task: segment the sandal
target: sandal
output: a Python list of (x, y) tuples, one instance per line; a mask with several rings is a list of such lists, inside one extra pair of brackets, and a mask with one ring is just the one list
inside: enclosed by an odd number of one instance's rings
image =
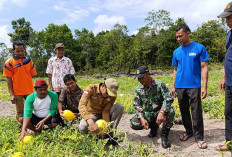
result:
[(197, 144), (198, 148), (203, 149), (209, 148), (208, 147), (208, 146), (206, 142), (204, 141), (198, 141)]
[(215, 151), (231, 151), (232, 150), (230, 146), (226, 145), (217, 145), (219, 146), (215, 147)]
[(192, 138), (193, 134), (188, 135), (187, 133), (183, 133), (183, 134), (179, 136), (179, 139), (182, 141), (187, 141), (191, 136)]

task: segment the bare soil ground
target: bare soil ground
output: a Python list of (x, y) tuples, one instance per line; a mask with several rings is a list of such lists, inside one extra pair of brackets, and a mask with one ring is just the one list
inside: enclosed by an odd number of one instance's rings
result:
[[(122, 131), (127, 134), (129, 141), (136, 142), (140, 142), (140, 141), (144, 144), (151, 144), (154, 151), (154, 156), (159, 155), (166, 157), (219, 157), (223, 155), (219, 152), (215, 151), (214, 148), (219, 144), (223, 144), (225, 141), (225, 133), (224, 131), (225, 127), (224, 120), (218, 121), (220, 120), (215, 120), (204, 118), (205, 131), (205, 140), (208, 144), (208, 149), (199, 149), (193, 137), (186, 141), (180, 141), (179, 136), (184, 130), (183, 125), (174, 125), (171, 130), (169, 137), (172, 145), (170, 149), (163, 149), (161, 145), (160, 132), (160, 128), (158, 134), (155, 138), (148, 138), (149, 130), (145, 130), (137, 131), (131, 129), (130, 126), (129, 120), (133, 115), (124, 114), (122, 118), (118, 127)], [(15, 114), (14, 110), (14, 106), (11, 102), (5, 101), (0, 99), (0, 118), (3, 116), (14, 116)], [(228, 157), (232, 156), (230, 152), (226, 152), (223, 157)]]

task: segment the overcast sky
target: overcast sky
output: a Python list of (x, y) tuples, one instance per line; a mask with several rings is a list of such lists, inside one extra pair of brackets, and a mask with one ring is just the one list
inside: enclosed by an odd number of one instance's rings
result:
[(119, 23), (127, 26), (129, 30), (129, 34), (133, 34), (137, 32), (138, 29), (146, 24), (144, 20), (147, 16), (149, 11), (157, 11), (163, 9), (169, 12), (172, 19), (176, 20), (179, 17), (183, 17), (191, 29), (194, 30), (203, 23), (209, 20), (217, 19), (217, 15), (219, 15), (230, 1), (226, 0), (190, 0), (192, 1), (184, 0), (0, 0), (0, 43), (2, 42), (6, 43), (9, 48), (11, 44), (7, 33), (14, 31), (12, 30), (11, 21), (24, 17), (26, 20), (31, 22), (31, 27), (39, 32), (51, 23), (59, 25), (62, 24), (67, 24), (70, 30), (86, 28), (94, 32), (95, 34), (103, 30), (108, 30), (112, 28), (114, 24)]

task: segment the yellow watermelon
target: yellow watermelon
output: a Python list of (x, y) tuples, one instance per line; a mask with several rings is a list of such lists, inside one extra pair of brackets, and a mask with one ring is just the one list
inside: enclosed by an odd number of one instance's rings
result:
[(105, 120), (101, 119), (97, 120), (95, 123), (98, 125), (99, 131), (97, 134), (99, 135), (103, 135), (106, 134), (109, 128), (107, 125), (107, 122)]
[(63, 114), (64, 118), (65, 119), (69, 121), (71, 121), (75, 119), (75, 116), (73, 112), (69, 110), (64, 110)]
[(23, 141), (23, 143), (33, 142), (34, 140), (34, 139), (31, 135), (29, 136), (24, 136)]

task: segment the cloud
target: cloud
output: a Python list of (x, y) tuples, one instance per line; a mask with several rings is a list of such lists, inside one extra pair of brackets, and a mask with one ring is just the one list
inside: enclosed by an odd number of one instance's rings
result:
[(4, 3), (8, 2), (6, 1), (8, 0), (0, 0), (0, 10), (4, 9), (3, 8)]
[(1, 43), (5, 43), (9, 49), (11, 46), (10, 38), (7, 33), (8, 32), (7, 28), (8, 30), (8, 26), (6, 25), (0, 25), (0, 41)]
[(118, 23), (122, 25), (126, 24), (126, 21), (124, 17), (122, 16), (110, 16), (110, 17), (106, 15), (98, 15), (96, 19), (95, 18), (94, 22), (96, 25), (93, 31), (96, 34), (101, 31), (103, 30), (107, 30), (111, 29), (114, 25)]
[(11, 2), (15, 5), (22, 7), (25, 7), (27, 4), (28, 0), (11, 0)]
[(58, 3), (60, 4), (54, 5), (53, 9), (57, 11), (60, 11), (66, 15), (66, 17), (64, 17), (61, 21), (65, 23), (72, 23), (82, 19), (84, 17), (89, 15), (89, 12), (84, 9), (83, 9), (78, 6), (74, 6), (74, 8), (73, 8), (69, 6), (66, 7), (67, 3), (63, 2)]

